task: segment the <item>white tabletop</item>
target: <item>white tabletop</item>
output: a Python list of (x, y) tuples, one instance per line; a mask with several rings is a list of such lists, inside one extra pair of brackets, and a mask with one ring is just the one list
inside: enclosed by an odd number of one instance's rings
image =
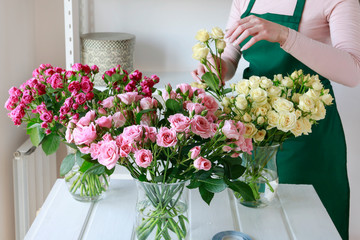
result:
[[(190, 240), (210, 240), (218, 231), (235, 230), (246, 233), (254, 240), (264, 239), (268, 240), (295, 239), (299, 240), (324, 239), (330, 240), (341, 239), (319, 198), (311, 185), (288, 185), (280, 184), (277, 197), (272, 205), (264, 208), (256, 209), (245, 207), (237, 203), (231, 191), (224, 191), (220, 194), (216, 194), (210, 206), (203, 202), (197, 190), (190, 190)], [(95, 203), (84, 203), (74, 200), (68, 192), (64, 180), (58, 179), (55, 184), (25, 238), (34, 240), (81, 239), (128, 240), (132, 239), (132, 227), (135, 214), (136, 190), (135, 183), (131, 180), (112, 179), (110, 188), (103, 200)]]

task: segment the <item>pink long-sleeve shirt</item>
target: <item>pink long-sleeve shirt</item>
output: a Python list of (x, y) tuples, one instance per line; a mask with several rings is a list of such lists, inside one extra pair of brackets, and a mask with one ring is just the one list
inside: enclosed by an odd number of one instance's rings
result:
[[(298, 31), (290, 29), (287, 41), (280, 47), (284, 50), (296, 58), (319, 74), (333, 81), (344, 85), (353, 87), (360, 83), (360, 9), (358, 0), (306, 0)], [(286, 15), (293, 15), (297, 0), (257, 0), (252, 8), (251, 12), (259, 14), (268, 13), (266, 12)], [(238, 20), (248, 6), (250, 0), (233, 0), (227, 27), (228, 28)], [(240, 47), (228, 44), (223, 55), (224, 60), (230, 60), (234, 68), (229, 67), (230, 76), (233, 75), (239, 60), (241, 56)]]

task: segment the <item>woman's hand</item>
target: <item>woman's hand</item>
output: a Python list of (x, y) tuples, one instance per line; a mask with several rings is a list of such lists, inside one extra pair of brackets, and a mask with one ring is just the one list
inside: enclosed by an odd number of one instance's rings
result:
[(261, 40), (266, 40), (270, 42), (276, 42), (280, 43), (280, 45), (284, 44), (288, 36), (288, 28), (279, 24), (274, 23), (255, 16), (251, 15), (239, 20), (232, 26), (227, 30), (225, 34), (225, 38), (228, 38), (229, 42), (235, 44), (233, 45), (238, 45), (245, 40), (248, 36), (254, 36), (241, 48), (241, 52), (242, 51), (247, 49), (257, 42)]
[[(204, 72), (209, 72), (203, 64), (199, 64), (197, 68), (191, 72), (193, 79), (200, 83), (202, 82), (201, 77), (206, 73)], [(222, 59), (221, 60), (221, 75), (222, 83), (219, 83), (223, 85), (225, 84), (225, 77), (227, 73), (228, 69), (226, 62)], [(208, 57), (207, 59), (211, 64), (211, 65), (215, 66), (215, 62), (213, 58), (212, 57)], [(216, 74), (219, 77), (215, 69), (211, 68), (212, 72)], [(219, 66), (220, 62), (219, 58), (218, 60), (217, 58), (217, 66)]]

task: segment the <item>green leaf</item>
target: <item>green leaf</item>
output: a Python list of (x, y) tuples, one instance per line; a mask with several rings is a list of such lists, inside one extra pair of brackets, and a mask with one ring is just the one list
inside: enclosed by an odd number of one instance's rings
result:
[(146, 181), (146, 176), (144, 175), (139, 175), (138, 180), (144, 182), (142, 181)]
[(106, 168), (105, 171), (105, 173), (109, 176), (113, 174), (115, 170), (115, 167), (111, 169), (110, 170)]
[(201, 182), (203, 187), (208, 191), (214, 193), (216, 193), (221, 192), (227, 188), (227, 186), (224, 181), (223, 179), (215, 179), (209, 178), (211, 179), (199, 180), (199, 182)]
[(227, 167), (226, 171), (229, 179), (237, 179), (242, 176), (243, 172), (244, 173), (246, 169), (244, 166), (240, 165), (232, 165), (234, 166)]
[(217, 76), (213, 73), (209, 72), (207, 72), (202, 76), (202, 80), (207, 84), (209, 88), (215, 92), (218, 92), (219, 88), (219, 80)]
[(136, 114), (136, 123), (139, 124), (140, 124), (141, 119), (143, 115), (143, 114), (153, 111), (155, 111), (155, 109), (147, 109), (143, 110)]
[(101, 175), (105, 173), (105, 166), (98, 163), (96, 163), (84, 172), (86, 174), (90, 174)]
[(109, 82), (111, 82), (112, 79), (109, 75), (105, 74), (104, 75), (104, 80), (107, 85)]
[(209, 205), (210, 205), (210, 203), (214, 196), (214, 193), (208, 191), (202, 186), (200, 186), (199, 189), (200, 194), (203, 200)]
[(60, 176), (64, 176), (65, 175), (71, 170), (75, 163), (75, 154), (70, 154), (68, 155), (64, 158), (60, 167)]
[(195, 180), (191, 180), (190, 184), (186, 186), (188, 187), (186, 188), (193, 189), (200, 187), (201, 183), (200, 182)]
[(174, 99), (168, 99), (165, 104), (166, 104), (166, 108), (171, 112), (176, 113), (182, 112), (182, 104), (176, 100)]
[(232, 89), (231, 88), (227, 88), (223, 90), (222, 94), (225, 95), (228, 93), (232, 92)]
[(50, 155), (56, 152), (60, 144), (60, 136), (56, 134), (51, 134), (46, 136), (45, 136), (42, 142), (42, 148), (44, 152), (46, 155)]
[(80, 165), (78, 166), (81, 166), (79, 170), (79, 171), (84, 173), (85, 172), (91, 167), (94, 166), (94, 163), (93, 163), (86, 161), (82, 161), (84, 162)]
[(116, 73), (114, 74), (113, 74), (111, 78), (112, 78), (112, 82), (116, 82), (122, 79), (120, 74)]
[(253, 194), (252, 190), (249, 185), (248, 185), (244, 182), (237, 180), (237, 181), (230, 182), (232, 181), (226, 181), (226, 184), (227, 182), (229, 188), (236, 192), (237, 192), (243, 197), (245, 201), (255, 201), (255, 198)]
[(34, 146), (38, 147), (42, 141), (45, 136), (44, 130), (41, 127), (40, 123), (36, 123), (31, 126), (31, 127), (27, 129), (27, 134), (31, 135), (30, 136), (31, 141)]
[(91, 162), (93, 162), (94, 161), (91, 156), (90, 154), (87, 154), (80, 157), (86, 161)]
[[(83, 154), (78, 150), (77, 149), (75, 156), (75, 160), (78, 165), (81, 166), (83, 165), (84, 159), (81, 157), (85, 154)], [(89, 154), (88, 154), (89, 156), (91, 155)]]

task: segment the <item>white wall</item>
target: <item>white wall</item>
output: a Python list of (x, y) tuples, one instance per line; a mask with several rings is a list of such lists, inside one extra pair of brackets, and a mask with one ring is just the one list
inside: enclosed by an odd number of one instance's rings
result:
[(2, 107), (8, 97), (8, 89), (13, 86), (18, 86), (31, 77), (32, 71), (42, 63), (52, 63), (58, 66), (65, 66), (64, 46), (63, 1), (61, 0), (54, 1), (38, 0), (0, 0), (0, 80), (1, 84), (0, 93), (0, 124), (1, 128), (0, 141), (0, 217), (0, 239), (8, 240), (15, 239), (14, 220), (12, 161), (13, 155), (17, 148), (27, 138), (25, 135), (24, 126), (15, 127), (7, 116), (7, 111)]
[[(141, 70), (155, 72), (171, 71), (188, 72), (198, 63), (191, 58), (191, 48), (195, 42), (194, 36), (197, 30), (201, 28), (209, 29), (214, 26), (225, 27), (227, 16), (230, 8), (231, 0), (122, 0), (87, 0), (90, 11), (94, 11), (94, 17), (89, 19), (91, 31), (105, 31), (128, 32), (136, 35), (135, 60), (135, 67)], [(4, 103), (7, 97), (7, 90), (13, 85), (17, 86), (30, 77), (32, 70), (41, 63), (49, 63), (61, 67), (65, 67), (63, 4), (63, 0), (0, 0), (0, 67), (2, 87), (0, 97), (0, 102)], [(360, 118), (360, 86), (353, 89), (335, 85), (336, 96), (348, 143), (348, 167), (351, 189), (351, 217), (350, 230), (351, 240), (360, 239), (360, 230), (358, 226), (360, 219), (360, 188), (356, 187), (360, 180), (360, 163), (358, 159), (360, 152), (358, 137), (360, 133), (360, 127), (357, 123)], [(6, 115), (6, 111), (0, 107), (0, 122), (2, 131), (0, 137), (0, 198), (0, 239), (14, 239), (13, 216), (12, 169), (11, 163), (12, 154), (25, 138), (23, 129), (14, 127)], [(190, 78), (183, 81), (191, 81)]]

